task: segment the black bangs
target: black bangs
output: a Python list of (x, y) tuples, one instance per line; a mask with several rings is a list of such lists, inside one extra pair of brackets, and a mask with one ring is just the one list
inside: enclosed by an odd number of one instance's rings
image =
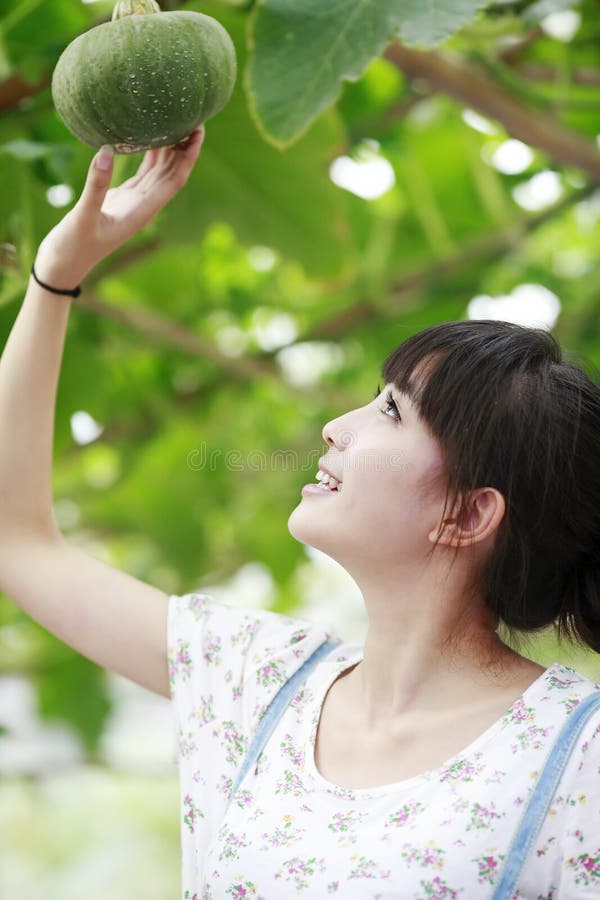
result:
[[(515, 429), (512, 412), (517, 407), (531, 410), (533, 398), (526, 372), (561, 360), (560, 346), (549, 333), (505, 322), (492, 320), (472, 320), (444, 323), (431, 327), (409, 338), (389, 355), (382, 367), (382, 378), (410, 397), (421, 418), (442, 445), (446, 457), (450, 487), (465, 490), (488, 484), (502, 490), (509, 488), (494, 457), (504, 444), (506, 433)], [(527, 441), (534, 424), (535, 412), (521, 421), (522, 435), (512, 434), (517, 446)]]

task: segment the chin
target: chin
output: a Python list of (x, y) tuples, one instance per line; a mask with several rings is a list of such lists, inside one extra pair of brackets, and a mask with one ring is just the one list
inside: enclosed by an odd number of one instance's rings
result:
[(290, 534), (299, 542), (310, 546), (337, 560), (336, 549), (332, 544), (332, 532), (331, 528), (324, 531), (319, 521), (300, 504), (291, 512), (287, 523)]
[(295, 539), (303, 543), (308, 543), (312, 545), (310, 538), (310, 531), (315, 529), (310, 529), (310, 523), (305, 521), (305, 517), (301, 511), (302, 501), (292, 511), (288, 519), (287, 525), (290, 533)]

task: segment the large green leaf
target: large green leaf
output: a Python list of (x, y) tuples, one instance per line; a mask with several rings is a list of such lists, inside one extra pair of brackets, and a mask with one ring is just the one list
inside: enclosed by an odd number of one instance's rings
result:
[(98, 4), (47, 2), (40, 0), (20, 0), (20, 3), (8, 3), (0, 4), (0, 41), (3, 45), (5, 57), (29, 82), (35, 83), (54, 61), (72, 37), (93, 23), (93, 17), (99, 13)]
[(336, 100), (343, 80), (357, 80), (369, 64), (396, 35), (409, 44), (432, 46), (450, 36), (487, 4), (485, 0), (431, 0), (427, 4), (414, 0), (345, 0), (326, 4), (319, 0), (261, 0), (250, 19), (250, 44), (254, 51), (247, 72), (246, 84), (253, 113), (262, 134), (276, 146), (285, 147), (303, 133), (316, 116)]
[[(165, 211), (160, 219), (163, 232), (171, 241), (188, 241), (216, 220), (223, 219), (233, 226), (240, 240), (249, 244), (265, 244), (299, 261), (315, 275), (331, 275), (339, 272), (351, 249), (344, 228), (345, 198), (328, 177), (328, 162), (344, 139), (342, 121), (334, 110), (322, 116), (300, 143), (285, 154), (265, 144), (250, 117), (241, 83), (239, 81), (228, 105), (207, 124), (207, 136), (197, 168), (187, 187)], [(204, 2), (198, 5), (204, 13), (217, 15), (234, 40), (240, 68), (244, 66), (244, 21), (239, 14)]]

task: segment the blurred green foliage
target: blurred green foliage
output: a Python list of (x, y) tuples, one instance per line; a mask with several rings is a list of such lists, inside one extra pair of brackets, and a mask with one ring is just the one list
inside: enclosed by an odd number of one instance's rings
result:
[[(324, 421), (371, 398), (383, 358), (402, 338), (434, 322), (465, 317), (468, 302), (475, 294), (506, 295), (520, 284), (539, 283), (555, 293), (563, 307), (554, 331), (565, 346), (600, 366), (598, 247), (600, 206), (596, 136), (600, 133), (597, 6), (591, 1), (497, 2), (475, 16), (480, 3), (444, 4), (458, 14), (439, 34), (421, 19), (421, 3), (401, 23), (419, 45), (440, 39), (465, 23), (441, 48), (414, 51), (428, 71), (414, 75), (414, 58), (382, 52), (394, 31), (360, 47), (360, 61), (347, 52), (328, 76), (317, 57), (324, 48), (300, 41), (287, 61), (279, 43), (287, 22), (270, 20), (271, 3), (197, 1), (163, 3), (163, 8), (198, 9), (221, 20), (236, 42), (241, 74), (230, 104), (207, 125), (207, 139), (191, 182), (147, 230), (91, 274), (72, 312), (58, 397), (54, 481), (57, 518), (67, 536), (117, 566), (174, 594), (227, 578), (249, 560), (259, 560), (270, 570), (277, 585), (277, 610), (293, 611), (298, 602), (295, 575), (306, 554), (285, 527), (302, 485), (314, 477)], [(54, 112), (49, 87), (51, 71), (61, 51), (77, 34), (109, 16), (111, 2), (22, 0), (0, 11), (0, 339), (4, 345), (16, 316), (37, 245), (81, 190), (92, 152), (69, 134)], [(27, 672), (37, 687), (41, 715), (68, 721), (92, 755), (111, 707), (102, 673), (29, 620), (7, 598), (0, 598), (0, 673)], [(395, 180), (386, 192), (370, 201), (333, 183), (329, 167), (342, 156), (357, 167), (379, 160)], [(506, 173), (493, 164), (493, 155), (512, 137), (531, 145), (532, 157), (518, 172)], [(539, 194), (529, 209), (515, 200), (515, 187), (552, 172), (555, 196)], [(70, 417), (84, 409), (104, 430), (88, 445), (74, 441)], [(321, 82), (299, 116), (299, 82), (313, 67)], [(469, 111), (451, 73), (478, 89), (480, 121)], [(139, 156), (117, 158), (115, 180), (130, 176), (140, 161)], [(552, 36), (550, 14), (576, 25), (570, 38)], [(285, 117), (277, 116), (288, 94), (291, 101)], [(398, 3), (385, 2), (393, 21)], [(506, 109), (497, 122), (490, 108)], [(303, 4), (289, 1), (288, 15)], [(344, 23), (330, 21), (331, 35)], [(294, 375), (294, 359), (305, 367)], [(542, 114), (545, 131), (534, 125)]]

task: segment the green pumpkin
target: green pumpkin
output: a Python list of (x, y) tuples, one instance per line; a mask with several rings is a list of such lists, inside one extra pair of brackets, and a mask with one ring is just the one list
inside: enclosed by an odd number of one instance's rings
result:
[(225, 28), (212, 17), (190, 11), (162, 12), (154, 0), (118, 0), (111, 21), (97, 26), (82, 34), (69, 44), (59, 59), (52, 77), (52, 94), (55, 108), (66, 126), (76, 137), (94, 148), (110, 143), (116, 153), (125, 154), (162, 146), (170, 146), (189, 135), (194, 128), (220, 111), (229, 100), (235, 84), (237, 69), (234, 45)]

